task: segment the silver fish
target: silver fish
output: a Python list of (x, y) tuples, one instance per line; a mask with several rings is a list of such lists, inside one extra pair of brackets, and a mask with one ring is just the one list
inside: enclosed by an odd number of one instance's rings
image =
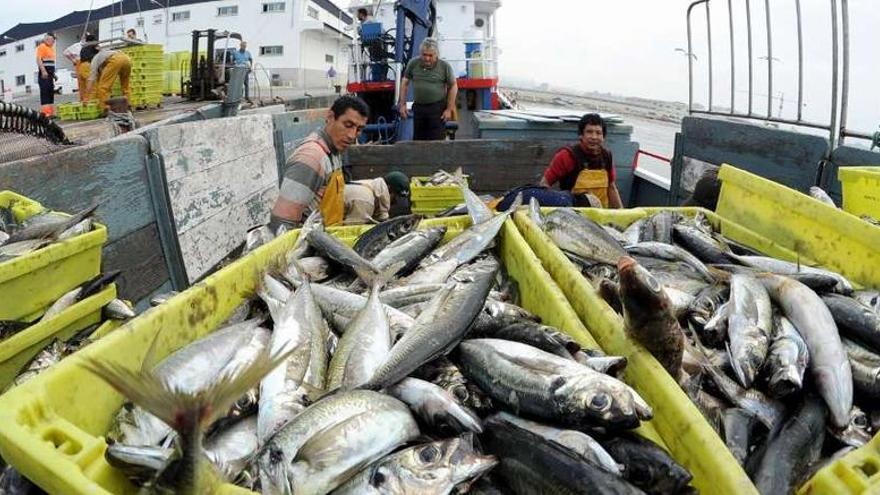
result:
[(94, 223), (92, 218), (86, 218), (60, 233), (57, 238), (60, 241), (68, 239), (90, 232), (93, 228)]
[(436, 429), (452, 430), (457, 433), (462, 433), (469, 431), (476, 433), (482, 433), (482, 427), (479, 417), (467, 408), (459, 404), (451, 394), (439, 386), (429, 382), (415, 378), (407, 377), (388, 389), (388, 393), (407, 404), (415, 415), (421, 419), (424, 423)]
[(590, 219), (568, 209), (558, 209), (544, 217), (544, 231), (560, 249), (570, 252), (580, 257), (597, 261), (606, 264), (616, 264), (619, 258), (626, 255), (626, 252), (617, 241), (608, 234), (602, 226)]
[(652, 241), (650, 242), (641, 242), (634, 245), (626, 246), (626, 250), (629, 254), (634, 255), (653, 257), (676, 262), (681, 262), (693, 268), (702, 275), (707, 282), (712, 283), (716, 280), (706, 266), (698, 258), (687, 251), (677, 246), (665, 243)]
[(334, 491), (334, 495), (381, 495), (404, 494), (444, 495), (452, 492), (455, 487), (477, 478), (491, 469), (497, 464), (497, 459), (492, 456), (481, 455), (474, 449), (472, 434), (460, 437), (414, 446), (387, 456), (363, 470)]
[(765, 366), (768, 373), (768, 390), (776, 397), (783, 397), (801, 389), (804, 373), (807, 367), (809, 359), (808, 351), (805, 343), (800, 335), (788, 319), (777, 314), (774, 318), (774, 335)]
[(616, 461), (598, 442), (588, 435), (580, 431), (562, 429), (521, 418), (506, 412), (499, 412), (493, 416), (539, 435), (549, 441), (557, 444), (574, 453), (585, 461), (600, 467), (609, 472), (618, 475), (622, 474), (621, 467)]
[(817, 186), (811, 186), (809, 189), (809, 195), (813, 198), (819, 201), (832, 207), (837, 208), (837, 206), (834, 202), (832, 198), (821, 188)]
[(265, 444), (257, 460), (260, 472), (261, 489), (268, 494), (295, 493), (321, 494), (330, 492), (373, 461), (389, 453), (399, 446), (419, 435), (419, 430), (406, 405), (398, 400), (380, 393), (362, 390), (355, 390), (330, 396), (313, 404), (289, 422)]
[(341, 338), (336, 352), (333, 356), (329, 366), (328, 387), (331, 390), (341, 387), (348, 390), (368, 381), (383, 363), (392, 346), (392, 337), (387, 314), (379, 298), (381, 289), (389, 278), (399, 269), (400, 264), (396, 264), (382, 276), (374, 277), (367, 273), (360, 275), (371, 283), (370, 294), (364, 306), (350, 322)]
[(458, 350), (463, 374), (492, 396), (493, 400), (504, 403), (513, 410), (568, 426), (579, 427), (594, 425), (616, 428), (634, 428), (643, 420), (651, 419), (652, 410), (631, 388), (614, 378), (594, 371), (588, 367), (521, 343), (494, 339), (471, 339), (461, 343)]
[[(446, 286), (429, 304), (413, 325), (394, 346), (385, 361), (365, 387), (370, 388), (380, 388), (397, 382), (425, 363), (449, 352), (461, 339), (483, 307), (500, 264), (494, 258), (487, 258), (464, 267), (451, 276)], [(496, 221), (496, 217), (483, 225)]]
[[(275, 324), (270, 343), (270, 349), (276, 352), (281, 349), (296, 349), (293, 353), (283, 364), (267, 374), (260, 382), (260, 391), (258, 421), (258, 436), (261, 441), (265, 441), (277, 430), (302, 411), (305, 407), (303, 394), (299, 393), (314, 362), (312, 353), (321, 351), (321, 344), (313, 345), (313, 339), (323, 339), (326, 326), (320, 311), (312, 298), (309, 282), (304, 282), (298, 290), (285, 300), (283, 305), (273, 317)], [(323, 390), (323, 381), (314, 380), (314, 369), (311, 378), (318, 390)], [(317, 362), (314, 366), (320, 366), (320, 356), (315, 356)]]
[(840, 429), (848, 424), (853, 401), (853, 385), (851, 368), (832, 315), (819, 296), (801, 283), (779, 275), (763, 274), (759, 279), (768, 290), (772, 299), (776, 302), (804, 339), (810, 354), (809, 368), (817, 388), (828, 407), (832, 423)]
[(137, 315), (130, 306), (122, 300), (115, 298), (106, 305), (103, 310), (105, 317), (112, 319), (121, 320), (129, 319), (134, 317)]
[(772, 328), (772, 306), (766, 289), (754, 278), (748, 275), (734, 274), (730, 280), (730, 304), (728, 320), (728, 332), (730, 341), (729, 350), (734, 371), (738, 380), (744, 387), (749, 388), (766, 360)]

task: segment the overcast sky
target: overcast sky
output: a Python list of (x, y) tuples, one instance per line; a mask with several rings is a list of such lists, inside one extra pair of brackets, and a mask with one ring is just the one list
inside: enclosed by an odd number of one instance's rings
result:
[[(554, 0), (550, 1), (504, 0), (498, 16), (502, 85), (505, 76), (588, 90), (687, 102), (687, 57), (674, 49), (687, 47), (685, 12), (691, 0)], [(880, 64), (876, 55), (880, 40), (880, 11), (877, 0), (849, 0), (851, 47), (850, 127), (874, 132), (880, 124)], [(802, 0), (804, 36), (804, 119), (828, 121), (831, 83), (830, 66), (831, 57), (830, 0)], [(797, 45), (794, 0), (772, 1), (774, 74), (773, 114), (778, 114), (781, 95), (783, 117), (794, 118), (797, 114)], [(712, 0), (713, 68), (713, 105), (730, 106), (730, 35), (726, 0)], [(0, 5), (0, 33), (20, 22), (44, 21), (78, 9), (87, 9), (92, 1), (96, 8), (107, 4), (108, 0), (46, 0), (39, 2), (1, 0)], [(752, 0), (754, 112), (767, 112), (767, 62), (757, 58), (767, 55), (764, 1)], [(748, 81), (744, 0), (734, 0), (735, 104), (738, 111), (747, 111)], [(708, 68), (705, 9), (701, 6), (694, 9), (695, 100), (705, 105), (708, 99)]]

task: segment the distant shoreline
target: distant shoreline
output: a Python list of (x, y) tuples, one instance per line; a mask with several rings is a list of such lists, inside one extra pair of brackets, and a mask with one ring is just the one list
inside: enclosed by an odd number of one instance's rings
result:
[(670, 102), (640, 98), (598, 94), (575, 94), (556, 91), (522, 88), (514, 86), (502, 86), (505, 95), (513, 96), (518, 104), (527, 106), (533, 104), (560, 107), (570, 106), (599, 112), (619, 114), (625, 117), (636, 117), (670, 123), (679, 124), (683, 117), (687, 115), (687, 107), (684, 103)]

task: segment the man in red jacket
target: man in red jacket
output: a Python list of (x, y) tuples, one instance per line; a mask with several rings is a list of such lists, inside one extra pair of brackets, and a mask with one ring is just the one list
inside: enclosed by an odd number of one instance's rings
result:
[(569, 191), (574, 196), (591, 194), (597, 198), (603, 207), (618, 208), (623, 207), (615, 182), (615, 171), (612, 154), (604, 145), (606, 125), (603, 119), (597, 114), (585, 114), (578, 123), (579, 139), (577, 143), (565, 147), (558, 151), (545, 171), (540, 186), (550, 187), (558, 183), (561, 190)]

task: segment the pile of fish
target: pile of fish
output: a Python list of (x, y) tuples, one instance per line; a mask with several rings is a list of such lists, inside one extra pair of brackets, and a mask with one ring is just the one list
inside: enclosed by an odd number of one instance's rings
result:
[(546, 216), (532, 203), (528, 215), (581, 270), (603, 299), (623, 317), (627, 333), (649, 350), (692, 399), (749, 474), (761, 493), (790, 493), (824, 464), (869, 441), (880, 425), (880, 294), (876, 291), (855, 291), (851, 283), (838, 273), (762, 256), (730, 241), (714, 231), (704, 214), (689, 218), (667, 210), (639, 220), (622, 230), (601, 225), (571, 209), (556, 209)]
[(92, 217), (97, 205), (70, 216), (48, 211), (43, 212), (30, 217), (20, 222), (17, 221), (11, 207), (0, 207), (0, 262), (30, 253), (55, 242), (66, 240), (90, 232), (94, 227), (94, 221)]
[[(28, 329), (37, 324), (45, 322), (57, 316), (75, 304), (102, 291), (120, 275), (119, 270), (99, 275), (83, 284), (67, 292), (47, 308), (43, 314), (36, 320), (28, 322), (20, 321), (0, 321), (0, 345), (7, 339)], [(45, 347), (19, 371), (16, 377), (7, 388), (19, 385), (47, 369), (65, 357), (80, 349), (90, 342), (89, 338), (100, 324), (89, 327), (81, 331), (66, 342), (55, 339)], [(105, 319), (125, 320), (136, 316), (130, 305), (125, 301), (115, 298), (102, 308), (102, 314)]]
[[(131, 400), (117, 414), (105, 458), (137, 485), (158, 491), (204, 493), (227, 481), (264, 493), (337, 494), (556, 493), (676, 493), (688, 490), (691, 475), (658, 446), (632, 433), (653, 411), (635, 391), (617, 378), (626, 360), (582, 347), (515, 304), (517, 290), (493, 252), (495, 236), (514, 209), (495, 215), (479, 202), (470, 202), (472, 218), (481, 219), (443, 245), (446, 226), (417, 230), (417, 217), (399, 217), (373, 227), (351, 249), (324, 231), (319, 217), (313, 215), (304, 224), (295, 247), (266, 274), (256, 296), (246, 301), (222, 327), (157, 362), (149, 354), (140, 371), (91, 358), (85, 365)], [(249, 250), (260, 244), (264, 234), (254, 234)]]
[(440, 186), (455, 186), (459, 185), (459, 180), (462, 176), (462, 170), (459, 168), (452, 174), (443, 170), (439, 170), (429, 177), (421, 178), (414, 178), (413, 181), (418, 185), (423, 187)]

